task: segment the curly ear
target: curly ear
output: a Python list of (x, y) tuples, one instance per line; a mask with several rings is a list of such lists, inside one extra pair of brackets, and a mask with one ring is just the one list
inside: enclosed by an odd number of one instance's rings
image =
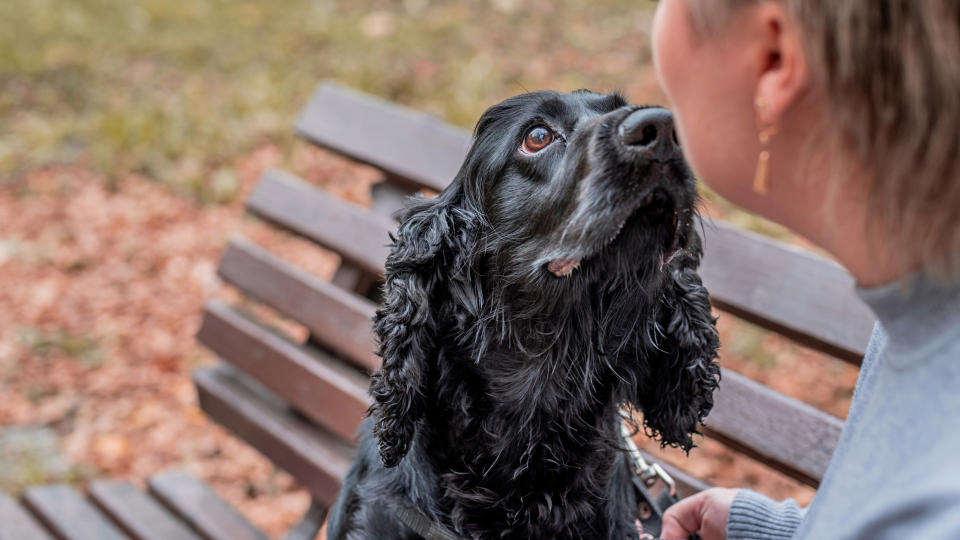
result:
[(650, 322), (652, 326), (648, 334), (656, 340), (649, 362), (649, 373), (638, 396), (639, 406), (643, 410), (645, 427), (654, 435), (659, 435), (662, 444), (681, 447), (688, 452), (694, 445), (692, 435), (699, 432), (698, 427), (713, 407), (713, 394), (719, 383), (720, 369), (716, 361), (719, 340), (711, 310), (708, 293), (696, 271), (699, 260), (699, 251), (692, 252), (673, 269), (659, 299), (655, 315)]
[(383, 303), (375, 317), (374, 327), (379, 343), (378, 355), (382, 358), (382, 365), (371, 377), (370, 392), (374, 401), (369, 412), (375, 417), (374, 433), (378, 440), (380, 455), (385, 466), (392, 467), (398, 464), (408, 451), (418, 423), (423, 413), (431, 370), (437, 351), (438, 326), (443, 318), (442, 307), (445, 290), (440, 285), (447, 282), (456, 265), (470, 249), (464, 245), (469, 235), (465, 221), (467, 212), (440, 200), (442, 196), (435, 199), (417, 198), (405, 212), (386, 262), (386, 277)]

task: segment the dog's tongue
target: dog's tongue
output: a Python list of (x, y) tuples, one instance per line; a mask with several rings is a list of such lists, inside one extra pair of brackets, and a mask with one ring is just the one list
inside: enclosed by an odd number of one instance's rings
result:
[(550, 262), (547, 267), (549, 271), (558, 277), (568, 277), (573, 271), (577, 269), (580, 263), (580, 259), (557, 259)]

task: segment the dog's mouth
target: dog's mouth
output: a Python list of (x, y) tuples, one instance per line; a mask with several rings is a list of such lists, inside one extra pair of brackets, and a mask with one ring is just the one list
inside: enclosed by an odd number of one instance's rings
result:
[[(555, 276), (561, 278), (571, 277), (587, 261), (597, 257), (611, 246), (628, 231), (639, 229), (649, 230), (655, 228), (663, 230), (659, 253), (659, 269), (671, 263), (682, 250), (683, 226), (688, 211), (679, 208), (675, 198), (663, 188), (656, 188), (640, 199), (637, 205), (615, 229), (610, 236), (588, 255), (577, 257), (563, 257), (550, 260), (546, 265), (546, 269)], [(669, 229), (663, 226), (669, 222)]]

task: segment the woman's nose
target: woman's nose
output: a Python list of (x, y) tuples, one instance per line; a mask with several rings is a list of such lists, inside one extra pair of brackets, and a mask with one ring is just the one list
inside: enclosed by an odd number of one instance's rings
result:
[(633, 151), (645, 153), (651, 157), (668, 158), (674, 156), (679, 150), (679, 145), (674, 128), (673, 115), (669, 110), (658, 107), (651, 107), (637, 110), (626, 117), (619, 126), (618, 132), (625, 147)]

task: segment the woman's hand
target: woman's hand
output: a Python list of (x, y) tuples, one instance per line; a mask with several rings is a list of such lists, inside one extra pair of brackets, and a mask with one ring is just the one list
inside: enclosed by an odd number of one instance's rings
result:
[(685, 539), (696, 532), (704, 540), (726, 540), (726, 528), (731, 507), (739, 489), (712, 488), (684, 499), (670, 507), (664, 514), (661, 537), (665, 539)]

